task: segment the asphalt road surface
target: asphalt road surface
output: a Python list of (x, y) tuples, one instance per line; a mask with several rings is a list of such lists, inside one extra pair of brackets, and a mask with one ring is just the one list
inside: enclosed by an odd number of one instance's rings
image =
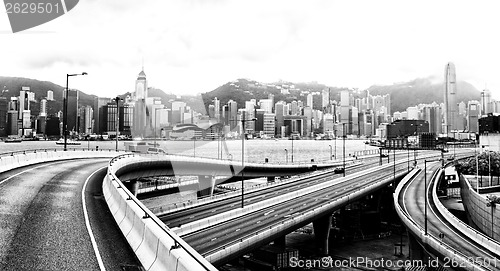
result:
[[(121, 270), (126, 266), (135, 269), (140, 265), (120, 231), (110, 212), (102, 195), (101, 185), (108, 159), (74, 159), (76, 160), (49, 162), (25, 167), (6, 172), (0, 174), (0, 270)], [(85, 209), (87, 214), (89, 229), (86, 224)], [(86, 205), (83, 205), (82, 192), (85, 185), (83, 196)], [(90, 235), (96, 242), (93, 245)]]

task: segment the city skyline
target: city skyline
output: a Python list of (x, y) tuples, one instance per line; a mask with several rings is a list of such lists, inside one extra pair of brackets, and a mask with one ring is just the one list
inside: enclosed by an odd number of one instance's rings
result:
[(432, 76), (442, 80), (442, 63), (453, 62), (459, 68), (460, 80), (469, 82), (479, 90), (489, 88), (493, 98), (500, 99), (500, 84), (497, 80), (499, 55), (496, 51), (500, 44), (493, 34), (499, 19), (494, 13), (493, 0), (471, 4), (456, 1), (422, 2), (415, 4), (404, 4), (397, 1), (343, 3), (331, 1), (293, 1), (253, 2), (199, 1), (177, 2), (159, 1), (138, 5), (133, 1), (121, 1), (117, 3), (104, 3), (96, 1), (85, 1), (60, 18), (22, 33), (11, 35), (6, 14), (0, 15), (0, 27), (2, 44), (0, 76), (17, 76), (49, 81), (64, 86), (66, 73), (88, 71), (89, 77), (72, 79), (71, 86), (87, 93), (110, 97), (134, 90), (134, 78), (142, 65), (151, 79), (150, 86), (175, 94), (186, 93), (193, 94), (211, 91), (226, 82), (241, 78), (249, 78), (262, 82), (275, 82), (279, 80), (298, 82), (315, 81), (332, 86), (364, 89), (374, 84), (387, 84)]

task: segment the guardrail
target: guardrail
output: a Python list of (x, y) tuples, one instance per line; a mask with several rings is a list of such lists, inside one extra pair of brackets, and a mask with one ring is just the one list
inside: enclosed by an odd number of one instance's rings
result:
[[(429, 233), (425, 236), (424, 228), (415, 222), (403, 209), (399, 202), (399, 196), (404, 186), (416, 176), (420, 169), (415, 169), (401, 181), (394, 192), (394, 204), (396, 211), (403, 222), (412, 233), (420, 239), (423, 243), (428, 245), (442, 255), (447, 255), (449, 262), (457, 263), (457, 267), (463, 267), (470, 270), (486, 270), (470, 261), (470, 258), (466, 255), (443, 242), (435, 236)], [(435, 178), (436, 174), (440, 173), (441, 169), (434, 171), (431, 181)]]
[[(324, 182), (295, 191), (283, 194), (266, 200), (260, 201), (258, 203), (247, 205), (242, 209), (240, 208), (222, 213), (206, 218), (194, 221), (190, 223), (172, 229), (179, 235), (185, 235), (198, 230), (239, 217), (243, 216), (248, 214), (268, 207), (271, 205), (275, 205), (301, 196), (345, 182), (357, 177), (369, 174), (384, 168), (393, 168), (393, 164), (380, 166), (346, 176), (335, 180), (335, 182)], [(297, 178), (298, 179), (309, 178), (319, 174), (312, 174), (314, 175)], [(332, 178), (327, 176), (322, 179)]]
[[(172, 212), (178, 211), (186, 208), (190, 208), (206, 204), (212, 202), (223, 200), (228, 198), (241, 196), (241, 189), (237, 189), (232, 191), (221, 194), (211, 196), (204, 197), (194, 200), (190, 200), (183, 202), (169, 204), (169, 206), (163, 206), (151, 208), (149, 209), (158, 216), (160, 216)], [(321, 170), (304, 173), (290, 178), (285, 178), (277, 181), (260, 184), (247, 188), (245, 186), (245, 193), (253, 192), (262, 190), (268, 188), (272, 186), (276, 186), (299, 180), (305, 178), (323, 174), (327, 171), (332, 171), (332, 169), (325, 169), (325, 171)]]
[(82, 158), (92, 158), (101, 157), (110, 158), (116, 156), (118, 153), (114, 151), (103, 150), (95, 151), (76, 149), (65, 151), (61, 149), (36, 149), (34, 150), (30, 150), (2, 153), (0, 155), (0, 172), (11, 170), (15, 168), (31, 165), (44, 162), (60, 160), (64, 160)]
[(436, 193), (437, 187), (437, 182), (434, 182), (434, 185), (432, 193), (433, 199), (437, 208), (442, 215), (450, 222), (462, 232), (467, 234), (467, 236), (473, 239), (484, 247), (497, 254), (499, 254), (500, 250), (500, 243), (486, 235), (476, 230), (459, 219), (450, 212), (441, 202), (438, 198)]
[(103, 182), (103, 192), (105, 199), (114, 218), (129, 244), (136, 254), (141, 263), (146, 270), (203, 270), (214, 271), (218, 270), (173, 232), (162, 222), (132, 194), (125, 187), (115, 174), (116, 170), (121, 167), (126, 166), (127, 162), (120, 161), (124, 158), (134, 156), (133, 154), (126, 154), (113, 158), (109, 163), (108, 172)]

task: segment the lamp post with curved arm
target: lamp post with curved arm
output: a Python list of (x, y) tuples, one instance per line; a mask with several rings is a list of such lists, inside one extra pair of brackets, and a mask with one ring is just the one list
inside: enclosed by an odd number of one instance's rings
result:
[(123, 100), (123, 99), (118, 96), (113, 99), (116, 103), (116, 134), (115, 138), (116, 146), (115, 145), (116, 151), (118, 151), (118, 144), (119, 126), (119, 102)]
[(69, 77), (83, 75), (87, 75), (86, 71), (81, 73), (79, 74), (67, 74), (66, 87), (65, 92), (64, 90), (63, 109), (63, 124), (64, 142), (64, 146), (63, 150), (67, 152), (67, 132), (68, 134), (67, 127), (67, 121), (68, 103), (69, 83)]

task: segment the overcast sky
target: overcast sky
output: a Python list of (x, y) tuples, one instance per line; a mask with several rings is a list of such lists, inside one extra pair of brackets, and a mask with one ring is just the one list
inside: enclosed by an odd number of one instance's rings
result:
[(486, 85), (492, 92), (494, 98), (500, 99), (500, 21), (498, 1), (327, 1), (254, 0), (240, 1), (210, 0), (104, 0), (82, 0), (76, 7), (65, 15), (50, 22), (23, 32), (12, 34), (7, 16), (4, 11), (0, 16), (0, 75), (25, 77), (50, 81), (65, 86), (66, 73), (88, 72), (88, 76), (70, 78), (70, 88), (77, 88), (87, 93), (108, 97), (134, 90), (134, 84), (143, 62), (149, 85), (176, 94), (194, 94), (210, 91), (227, 82), (239, 78), (248, 78), (264, 82), (281, 80), (297, 82), (316, 81), (330, 86), (364, 88), (374, 84), (387, 84), (431, 76), (443, 80), (445, 64), (450, 61), (455, 63), (458, 80), (468, 81), (481, 91)]

